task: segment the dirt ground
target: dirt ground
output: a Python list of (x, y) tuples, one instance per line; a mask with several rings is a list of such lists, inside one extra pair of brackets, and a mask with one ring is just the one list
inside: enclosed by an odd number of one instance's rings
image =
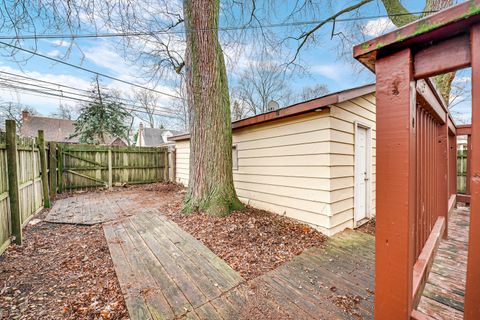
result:
[[(24, 229), (24, 244), (20, 247), (13, 245), (0, 257), (0, 319), (128, 319), (128, 314), (113, 267), (101, 225), (87, 226), (64, 225), (39, 222)], [(312, 228), (285, 217), (249, 207), (244, 211), (236, 212), (225, 218), (210, 217), (200, 213), (186, 216), (180, 212), (185, 189), (174, 184), (152, 184), (148, 185), (117, 188), (109, 192), (118, 192), (126, 189), (157, 194), (160, 200), (159, 209), (184, 229), (202, 242), (246, 279), (252, 279), (277, 267), (312, 246), (320, 246), (327, 238)], [(45, 216), (44, 212), (35, 218), (40, 219)]]

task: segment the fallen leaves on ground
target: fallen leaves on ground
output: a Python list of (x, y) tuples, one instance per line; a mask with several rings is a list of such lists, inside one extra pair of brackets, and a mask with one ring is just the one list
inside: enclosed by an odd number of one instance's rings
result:
[(0, 319), (128, 319), (125, 303), (117, 280), (102, 229), (99, 225), (90, 227), (69, 225), (62, 225), (39, 222), (24, 229), (24, 242), (22, 246), (11, 245), (8, 249), (0, 258)]
[(173, 189), (167, 192), (160, 191), (162, 198), (168, 197), (169, 204), (164, 213), (181, 227), (202, 242), (216, 254), (223, 259), (246, 279), (252, 279), (269, 271), (298, 255), (308, 248), (322, 245), (327, 238), (315, 229), (289, 218), (280, 215), (249, 207), (242, 211), (234, 212), (226, 217), (215, 217), (200, 213), (186, 215), (180, 212), (182, 197), (167, 194), (171, 193), (182, 193), (181, 189)]
[(376, 224), (376, 220), (375, 218), (370, 220), (357, 229), (355, 230), (359, 231), (364, 232), (371, 235), (375, 236)]

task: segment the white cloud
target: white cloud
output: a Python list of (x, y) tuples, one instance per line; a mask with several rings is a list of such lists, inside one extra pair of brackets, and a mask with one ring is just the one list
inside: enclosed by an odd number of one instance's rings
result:
[(50, 43), (56, 46), (67, 47), (71, 46), (71, 42), (64, 40), (55, 40)]
[(381, 17), (373, 20), (368, 21), (366, 24), (361, 27), (361, 32), (366, 36), (373, 37), (377, 37), (385, 33), (394, 29), (395, 29), (395, 25), (392, 23), (390, 19), (385, 17)]
[(319, 65), (315, 65), (311, 67), (311, 71), (312, 73), (320, 75), (328, 79), (332, 80), (336, 82), (341, 82), (345, 75), (344, 68), (342, 65), (338, 64), (323, 64)]
[(471, 81), (471, 77), (469, 76), (462, 76), (458, 77), (455, 77), (453, 81), (456, 83), (470, 83)]
[(54, 57), (59, 57), (61, 53), (60, 52), (60, 51), (55, 49), (50, 51), (46, 54), (49, 56)]

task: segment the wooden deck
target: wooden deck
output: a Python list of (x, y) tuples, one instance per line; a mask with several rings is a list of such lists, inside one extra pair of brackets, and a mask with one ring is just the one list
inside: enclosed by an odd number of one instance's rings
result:
[(75, 196), (57, 200), (45, 219), (46, 222), (87, 225), (91, 225), (111, 221), (134, 214), (140, 206), (144, 209), (157, 207), (158, 199), (152, 194), (144, 193), (140, 196), (135, 192), (130, 190), (122, 191), (101, 192), (80, 194)]
[(326, 247), (310, 249), (283, 266), (254, 280), (247, 282), (211, 251), (156, 210), (149, 209), (132, 216), (103, 226), (121, 288), (125, 296), (131, 319), (173, 319), (177, 318), (198, 319), (250, 319), (254, 317), (276, 319), (373, 319), (374, 251), (374, 237), (360, 232), (346, 232), (328, 241)]
[(435, 319), (463, 319), (464, 301), (466, 278), (466, 272), (468, 241), (469, 219), (469, 208), (465, 207), (458, 207), (452, 214), (449, 219), (448, 234), (448, 239), (441, 241), (421, 299), (418, 308), (422, 313), (426, 314)]

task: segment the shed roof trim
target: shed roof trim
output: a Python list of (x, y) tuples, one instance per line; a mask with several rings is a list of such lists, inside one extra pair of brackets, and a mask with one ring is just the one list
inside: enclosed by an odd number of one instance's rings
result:
[[(375, 92), (375, 84), (370, 84), (333, 93), (317, 98), (292, 105), (270, 112), (254, 116), (244, 119), (232, 122), (232, 130), (240, 129), (245, 127), (276, 120), (314, 111), (318, 109), (327, 107), (333, 104), (344, 102), (361, 96)], [(184, 134), (175, 136), (168, 138), (169, 141), (176, 141), (189, 139), (190, 135), (188, 134)]]

